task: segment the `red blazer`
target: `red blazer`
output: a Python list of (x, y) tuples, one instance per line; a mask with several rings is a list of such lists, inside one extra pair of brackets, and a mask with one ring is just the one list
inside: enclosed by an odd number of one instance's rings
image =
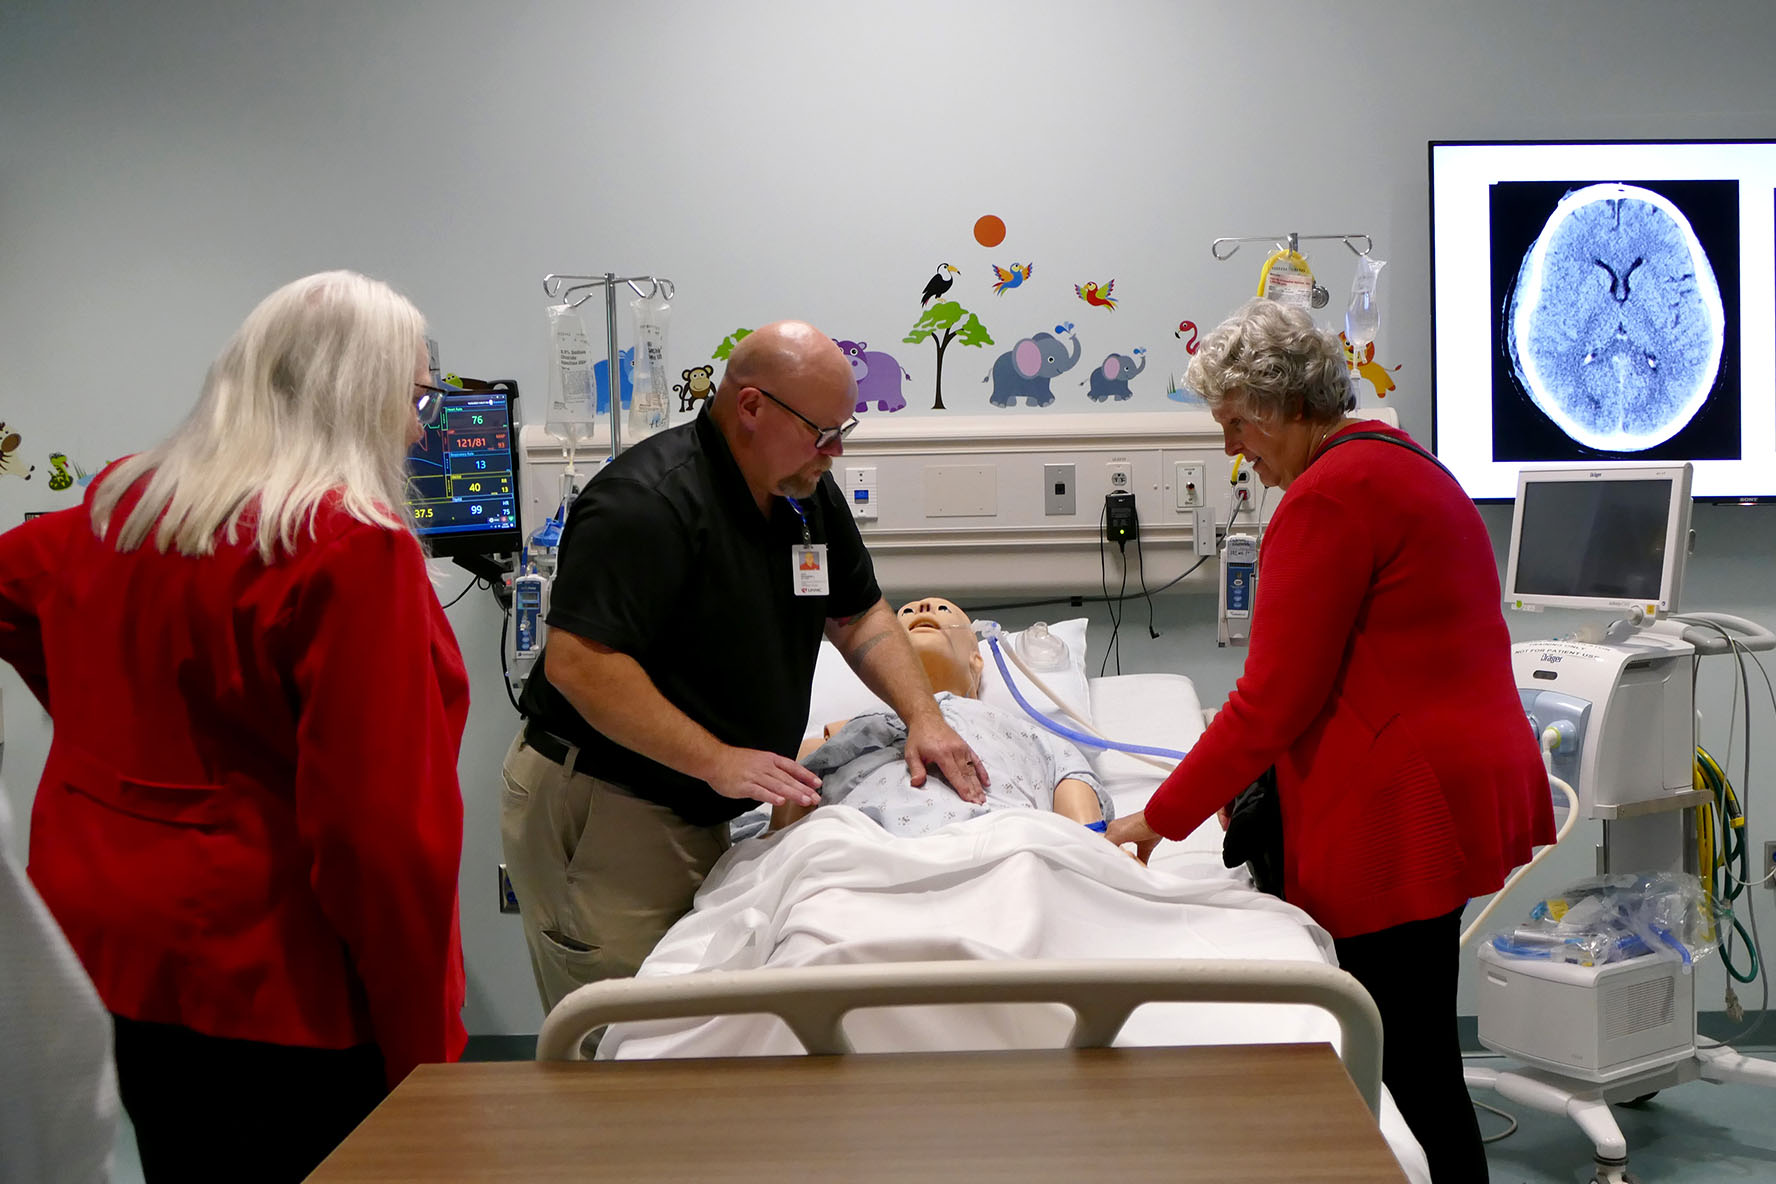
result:
[[(324, 1049), (377, 1043), (393, 1085), (417, 1063), (456, 1059), (467, 1038), (459, 1015), (465, 990), (457, 902), (463, 814), (456, 765), (467, 709), (467, 676), (414, 536), (361, 523), (330, 507), (316, 515), (316, 537), (268, 567), (245, 538), (201, 559), (161, 553), (150, 542), (126, 554), (94, 536), (86, 507), (51, 513), (0, 536), (0, 656), (15, 667), (55, 721), (53, 739), (32, 812), (29, 873), (112, 1011), (135, 1020), (182, 1025), (208, 1035)], [(113, 517), (113, 538), (135, 499), (130, 494)]]
[[(1350, 937), (1445, 914), (1499, 887), (1509, 871), (1554, 837), (1551, 791), (1515, 686), (1493, 546), (1480, 515), (1454, 481), (1408, 450), (1378, 441), (1355, 441), (1327, 451), (1290, 485), (1263, 539), (1253, 627), (1244, 671), (1224, 707), (1145, 809), (1146, 821), (1164, 836), (1181, 839), (1274, 762), (1283, 817), (1285, 894), (1336, 937)], [(1359, 427), (1407, 437), (1381, 423)]]

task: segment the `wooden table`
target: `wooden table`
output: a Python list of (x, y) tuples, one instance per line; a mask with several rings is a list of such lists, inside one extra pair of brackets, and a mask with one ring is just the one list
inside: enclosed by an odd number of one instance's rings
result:
[(720, 1181), (725, 1184), (797, 1181), (1189, 1181), (1401, 1181), (1404, 1175), (1329, 1045), (1263, 1045), (569, 1063), (510, 1062), (420, 1066), (316, 1171), (316, 1184), (403, 1181)]

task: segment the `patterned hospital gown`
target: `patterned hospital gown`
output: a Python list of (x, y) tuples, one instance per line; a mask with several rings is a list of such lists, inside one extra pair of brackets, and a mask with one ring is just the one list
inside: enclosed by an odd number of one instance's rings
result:
[(858, 809), (894, 835), (920, 836), (961, 820), (1004, 809), (1053, 810), (1054, 788), (1063, 779), (1075, 778), (1092, 787), (1108, 820), (1114, 816), (1111, 801), (1080, 751), (1069, 742), (1023, 716), (946, 692), (935, 697), (945, 718), (985, 764), (991, 779), (985, 804), (969, 804), (957, 796), (934, 770), (921, 788), (913, 788), (903, 755), (908, 730), (900, 717), (887, 712), (856, 716), (803, 763), (822, 778), (822, 804), (841, 804)]

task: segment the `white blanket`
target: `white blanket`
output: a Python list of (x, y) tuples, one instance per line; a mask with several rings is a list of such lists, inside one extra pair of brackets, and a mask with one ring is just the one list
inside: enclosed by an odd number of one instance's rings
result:
[[(640, 971), (645, 976), (724, 968), (978, 958), (1278, 958), (1336, 963), (1328, 935), (1299, 909), (1254, 891), (1247, 873), (1222, 867), (1220, 828), (1212, 818), (1184, 842), (1161, 844), (1150, 868), (1143, 868), (1075, 824), (1052, 815), (1022, 811), (987, 816), (917, 839), (893, 839), (855, 812), (828, 806), (782, 834), (740, 843), (716, 866), (691, 912), (670, 931)], [(846, 1034), (860, 1052), (1059, 1047), (1072, 1027), (1072, 1011), (1058, 1005), (971, 1005), (859, 1011), (846, 1019)], [(1134, 1012), (1116, 1042), (1125, 1045), (1338, 1041), (1337, 1025), (1326, 1013), (1310, 1007), (1226, 1004), (1150, 1004)], [(599, 1056), (630, 1058), (794, 1054), (804, 1050), (776, 1017), (738, 1016), (616, 1025), (602, 1041)], [(1091, 680), (1091, 702), (1100, 727), (1118, 740), (1187, 749), (1201, 731), (1201, 708), (1190, 680), (1175, 675), (1147, 674)], [(1159, 771), (1122, 753), (1097, 753), (1091, 759), (1122, 814), (1140, 810), (1160, 780)], [(1423, 1154), (1384, 1090), (1380, 1128), (1410, 1178), (1429, 1181)]]
[[(917, 839), (891, 837), (855, 810), (828, 806), (778, 835), (740, 842), (717, 864), (691, 912), (669, 932), (641, 969), (642, 977), (722, 969), (963, 958), (1275, 958), (1333, 962), (1331, 939), (1298, 908), (1253, 891), (1228, 874), (1201, 876), (1144, 868), (1078, 825), (1052, 814), (1016, 810), (974, 819)], [(859, 1052), (1055, 1047), (1064, 1043), (1074, 1017), (1065, 1006), (1024, 1004), (887, 1008), (852, 1013), (846, 1033)], [(1120, 1045), (1338, 1041), (1337, 1025), (1326, 1013), (1304, 1005), (1148, 1004), (1135, 1012), (1116, 1041)], [(797, 1054), (804, 1049), (776, 1017), (750, 1015), (616, 1024), (600, 1043), (600, 1059)], [(1412, 1178), (1425, 1179), (1422, 1154), (1385, 1096), (1381, 1129)]]

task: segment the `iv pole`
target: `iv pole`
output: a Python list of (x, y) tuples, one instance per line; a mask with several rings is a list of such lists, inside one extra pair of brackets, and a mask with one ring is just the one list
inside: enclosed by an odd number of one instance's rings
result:
[[(1285, 242), (1290, 253), (1298, 253), (1300, 242), (1306, 240), (1332, 240), (1341, 241), (1356, 255), (1367, 256), (1373, 248), (1373, 240), (1368, 234), (1344, 234), (1304, 235), (1291, 232), (1285, 235), (1225, 237), (1217, 238), (1211, 243), (1211, 253), (1219, 261), (1226, 261), (1236, 253), (1241, 244), (1266, 242), (1280, 245)], [(1359, 249), (1354, 240), (1361, 240), (1364, 245)]]
[(616, 313), (616, 286), (626, 284), (639, 298), (648, 299), (662, 292), (669, 301), (675, 297), (675, 287), (670, 279), (649, 275), (620, 277), (610, 271), (599, 275), (581, 275), (550, 273), (543, 278), (543, 290), (549, 298), (562, 300), (575, 310), (592, 298), (595, 290), (602, 288), (605, 295), (605, 323), (607, 342), (607, 369), (610, 394), (611, 457), (621, 452), (621, 360), (619, 352)]

